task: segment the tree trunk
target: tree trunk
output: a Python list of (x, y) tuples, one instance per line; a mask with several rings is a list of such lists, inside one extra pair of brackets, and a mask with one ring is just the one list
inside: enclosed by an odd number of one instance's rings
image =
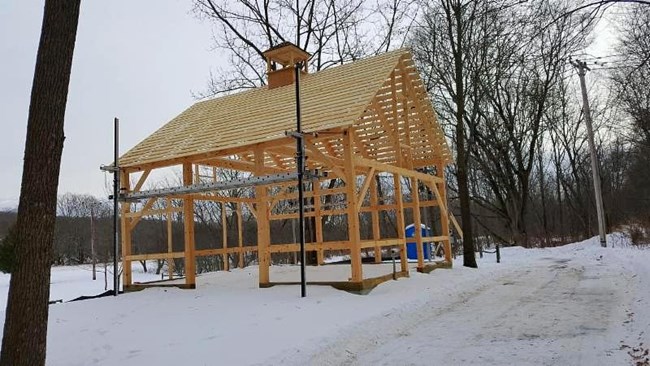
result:
[(165, 262), (166, 261), (162, 260), (158, 259), (156, 263), (156, 270), (155, 274), (158, 275), (162, 274), (161, 273), (161, 271)]
[(10, 280), (0, 362), (2, 366), (45, 365), (50, 273), (60, 165), (64, 139), (63, 129), (69, 82), (79, 14), (80, 0), (59, 1), (46, 0), (41, 35), (37, 57), (29, 111), (21, 188), (16, 228), (16, 265)]
[(519, 207), (518, 216), (518, 220), (519, 224), (517, 228), (520, 238), (522, 245), (526, 248), (530, 247), (529, 239), (527, 231), (526, 215), (529, 198), (529, 191), (530, 187), (529, 178), (529, 173), (527, 173), (521, 177), (521, 202)]
[(543, 157), (543, 152), (542, 147), (543, 141), (540, 137), (538, 148), (538, 156), (539, 172), (540, 196), (542, 208), (542, 225), (544, 245), (545, 247), (550, 245), (550, 237), (547, 216), (547, 207), (545, 187), (545, 175)]
[(564, 219), (563, 215), (564, 215), (563, 199), (562, 198), (561, 189), (560, 174), (556, 172), (556, 185), (557, 207), (558, 207), (557, 211), (558, 219), (556, 220), (557, 226), (556, 224), (555, 228), (556, 233), (559, 233), (559, 237), (560, 243), (564, 243), (566, 233)]
[(457, 176), (461, 214), (463, 235), (463, 265), (467, 267), (477, 268), (471, 223), (470, 196), (468, 184), (468, 173), (469, 149), (466, 150), (465, 143), (464, 113), (465, 103), (463, 61), (463, 47), (465, 47), (462, 41), (463, 37), (462, 28), (463, 22), (461, 4), (457, 2), (452, 6), (456, 21), (456, 52), (454, 52), (455, 69), (456, 99), (456, 120), (457, 124), (456, 128), (457, 148)]

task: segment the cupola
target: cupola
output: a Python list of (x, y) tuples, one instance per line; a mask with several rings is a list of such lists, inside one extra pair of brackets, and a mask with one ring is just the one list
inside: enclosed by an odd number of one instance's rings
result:
[(306, 52), (290, 42), (283, 42), (271, 48), (262, 54), (266, 57), (267, 65), (268, 87), (270, 89), (292, 84), (295, 80), (294, 66), (298, 63), (302, 63), (301, 72), (304, 76), (308, 71), (307, 64), (310, 54)]

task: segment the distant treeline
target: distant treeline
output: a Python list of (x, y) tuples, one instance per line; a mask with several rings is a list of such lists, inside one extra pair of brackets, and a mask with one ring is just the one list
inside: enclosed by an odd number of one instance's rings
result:
[[(111, 202), (100, 200), (92, 196), (67, 193), (59, 198), (55, 230), (54, 248), (52, 261), (53, 265), (74, 265), (91, 263), (94, 257), (97, 263), (113, 262), (113, 222)], [(197, 249), (211, 249), (223, 247), (221, 203), (199, 201), (195, 203), (195, 240)], [(163, 253), (169, 250), (167, 217), (163, 215), (143, 217), (132, 232), (133, 254)], [(252, 213), (244, 210), (240, 221), (235, 208), (226, 205), (227, 247), (237, 247), (240, 240), (237, 226), (241, 220), (241, 240), (243, 246), (257, 246), (257, 223)], [(272, 245), (298, 242), (298, 225), (297, 218), (271, 221)], [(323, 240), (328, 241), (347, 240), (347, 220), (345, 215), (323, 217)], [(182, 214), (173, 213), (171, 217), (171, 251), (181, 253), (184, 249), (184, 223)], [(386, 211), (379, 214), (381, 238), (397, 238), (396, 218), (394, 211)], [(5, 237), (16, 218), (16, 212), (0, 212), (0, 238)], [(215, 255), (215, 258), (199, 258), (198, 270), (221, 269), (224, 258)], [(436, 231), (440, 224), (437, 210), (431, 208), (422, 208), (422, 219)], [(371, 213), (360, 214), (361, 238), (369, 240), (372, 236)], [(277, 263), (286, 263), (295, 262), (296, 258), (294, 254), (275, 253), (272, 260)], [(313, 218), (306, 220), (306, 242), (315, 241), (316, 236)], [(382, 185), (386, 203), (392, 202), (392, 186), (377, 179)], [(295, 204), (279, 205), (275, 209), (285, 213), (295, 211)], [(251, 252), (245, 258), (245, 264), (257, 261), (256, 252)], [(404, 217), (407, 223), (412, 222), (412, 212), (407, 210)], [(182, 260), (176, 260), (175, 267), (181, 272), (183, 265)], [(238, 263), (238, 257), (234, 255), (229, 258), (233, 264)], [(309, 253), (308, 257), (311, 262), (315, 261), (315, 253)], [(409, 200), (410, 193), (406, 190), (405, 199)], [(159, 263), (159, 270), (163, 263)]]

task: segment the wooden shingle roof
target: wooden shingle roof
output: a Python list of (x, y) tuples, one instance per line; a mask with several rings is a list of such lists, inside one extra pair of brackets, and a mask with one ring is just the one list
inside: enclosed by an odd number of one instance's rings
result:
[[(382, 109), (380, 96), (392, 93), (388, 83), (396, 77), (404, 79), (403, 84), (411, 90), (417, 110), (401, 111), (397, 127), (404, 139), (403, 143), (413, 150), (415, 161), (419, 155), (424, 159), (435, 155), (444, 162), (452, 161), (450, 153), (430, 102), (422, 85), (408, 50), (401, 49), (373, 57), (306, 75), (301, 78), (301, 94), (302, 124), (304, 132), (316, 132), (351, 126), (355, 126), (358, 135), (371, 157), (375, 149), (376, 159), (389, 163), (395, 160), (385, 148), (380, 127), (396, 118), (398, 110), (380, 117), (377, 111)], [(269, 90), (265, 87), (196, 103), (124, 154), (120, 159), (120, 166), (127, 168), (162, 162), (209, 153), (285, 138), (285, 131), (295, 130), (295, 88), (293, 84)], [(375, 108), (368, 107), (375, 101)]]

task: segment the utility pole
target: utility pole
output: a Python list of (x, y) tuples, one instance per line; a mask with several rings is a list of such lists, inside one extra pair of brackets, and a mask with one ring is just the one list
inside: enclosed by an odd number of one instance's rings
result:
[(119, 239), (119, 233), (118, 229), (119, 219), (119, 205), (118, 201), (120, 190), (120, 186), (119, 154), (119, 119), (114, 117), (114, 161), (113, 172), (114, 176), (113, 185), (113, 237), (114, 241), (113, 254), (113, 277), (114, 287), (113, 295), (118, 297), (119, 291), (119, 280), (118, 261)]
[(297, 144), (296, 149), (296, 165), (298, 177), (298, 192), (299, 214), (299, 228), (301, 275), (301, 297), (306, 297), (306, 275), (305, 231), (304, 186), (305, 164), (305, 154), (304, 137), (302, 132), (301, 121), (300, 83), (300, 75), (303, 64), (302, 62), (297, 62), (294, 67), (296, 111), (296, 140)]
[(118, 269), (119, 237), (119, 201), (120, 187), (119, 150), (119, 119), (114, 117), (114, 161), (112, 166), (101, 166), (100, 170), (113, 173), (113, 194), (108, 198), (113, 200), (113, 295), (118, 297), (119, 291), (119, 273)]
[(595, 147), (594, 136), (590, 108), (588, 100), (585, 78), (586, 71), (591, 71), (585, 62), (578, 60), (570, 60), (570, 63), (577, 69), (580, 80), (583, 102), (583, 108), (587, 129), (590, 152), (596, 204), (599, 231), (600, 243), (602, 247), (607, 247), (604, 211), (602, 196), (601, 185), (598, 160)]
[(91, 245), (92, 267), (92, 279), (96, 281), (96, 257), (94, 245), (95, 234), (94, 215), (94, 203), (92, 203), (90, 209), (90, 221), (91, 239), (90, 241)]

